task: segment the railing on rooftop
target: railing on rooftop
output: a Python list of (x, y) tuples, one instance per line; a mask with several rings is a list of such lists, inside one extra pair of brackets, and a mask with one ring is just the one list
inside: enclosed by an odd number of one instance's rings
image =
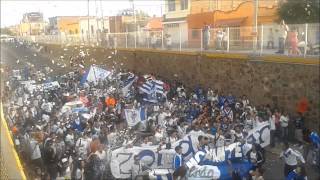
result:
[[(94, 45), (112, 48), (138, 48), (155, 49), (196, 52), (201, 52), (240, 53), (261, 55), (266, 54), (276, 54), (279, 48), (280, 26), (275, 24), (270, 25), (259, 25), (255, 34), (254, 27), (232, 27), (210, 28), (210, 30), (206, 32), (201, 29), (189, 29), (185, 31), (178, 27), (174, 27), (170, 30), (171, 34), (164, 31), (140, 31), (136, 32), (99, 34), (92, 34), (89, 39), (86, 35), (46, 35), (38, 36), (18, 37), (20, 38), (34, 42), (53, 44), (86, 45)], [(320, 34), (319, 30), (320, 26), (318, 22), (317, 24), (294, 24), (288, 25), (289, 31), (286, 39), (284, 55), (307, 56), (319, 56), (319, 50)], [(298, 46), (299, 54), (292, 54), (292, 47)], [(297, 42), (294, 42), (294, 36), (297, 36)]]

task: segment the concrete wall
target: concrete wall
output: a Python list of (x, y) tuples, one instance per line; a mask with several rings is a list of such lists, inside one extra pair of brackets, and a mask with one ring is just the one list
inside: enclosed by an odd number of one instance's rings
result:
[[(113, 65), (118, 68), (127, 69), (143, 74), (148, 73), (152, 73), (165, 79), (170, 80), (176, 79), (182, 81), (191, 88), (196, 85), (200, 85), (206, 88), (211, 87), (225, 93), (232, 93), (238, 96), (245, 94), (249, 97), (250, 101), (256, 105), (268, 104), (282, 108), (288, 111), (295, 116), (296, 109), (298, 101), (303, 97), (307, 98), (309, 102), (309, 112), (306, 114), (307, 118), (306, 123), (310, 128), (319, 129), (320, 112), (319, 79), (319, 63), (312, 65), (285, 63), (280, 63), (257, 60), (250, 60), (243, 58), (232, 58), (222, 54), (219, 58), (213, 56), (188, 53), (183, 53), (163, 52), (118, 50), (118, 56), (110, 59), (106, 58), (111, 55), (110, 50), (98, 49), (94, 50), (90, 48), (92, 58), (97, 60), (96, 64), (105, 64), (110, 67)], [(58, 52), (59, 47), (56, 47), (54, 52)]]

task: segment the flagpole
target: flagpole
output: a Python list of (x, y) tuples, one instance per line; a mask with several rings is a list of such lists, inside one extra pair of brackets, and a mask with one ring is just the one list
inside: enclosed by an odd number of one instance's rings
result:
[(93, 71), (96, 82), (97, 80), (95, 71), (95, 67), (94, 69), (95, 66), (96, 65), (92, 66), (94, 68)]

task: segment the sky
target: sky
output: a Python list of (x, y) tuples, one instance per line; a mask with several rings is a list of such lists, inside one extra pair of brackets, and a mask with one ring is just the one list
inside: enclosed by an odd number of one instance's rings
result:
[[(1, 0), (1, 27), (6, 27), (12, 25), (18, 24), (21, 20), (24, 13), (29, 12), (42, 12), (46, 21), (49, 17), (58, 16), (87, 16), (87, 0), (75, 0), (55, 1), (41, 0), (35, 1), (23, 0)], [(118, 10), (125, 9), (133, 7), (129, 0), (90, 0), (89, 3), (90, 15), (95, 17), (96, 13), (96, 7), (98, 7), (98, 16), (101, 16), (101, 9), (100, 3), (102, 4), (104, 16), (113, 15), (117, 14)], [(160, 17), (164, 11), (164, 6), (163, 8), (164, 0), (134, 0), (134, 4), (136, 9), (145, 11), (151, 16), (155, 15)]]

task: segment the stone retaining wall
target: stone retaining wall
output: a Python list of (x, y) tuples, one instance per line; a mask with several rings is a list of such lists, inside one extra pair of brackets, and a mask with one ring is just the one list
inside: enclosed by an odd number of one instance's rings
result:
[[(183, 53), (182, 54), (162, 51), (162, 52), (123, 50), (119, 50), (116, 56), (110, 53), (114, 51), (100, 48), (88, 48), (90, 56), (98, 61), (94, 64), (105, 64), (110, 67), (112, 65), (117, 67), (127, 69), (137, 73), (152, 73), (165, 79), (176, 79), (181, 81), (186, 84), (191, 88), (197, 85), (214, 88), (225, 93), (232, 93), (238, 96), (246, 94), (254, 105), (269, 104), (286, 110), (295, 116), (296, 109), (298, 101), (303, 97), (307, 98), (309, 102), (309, 110), (306, 116), (307, 118), (306, 123), (308, 127), (319, 130), (320, 121), (319, 76), (319, 65), (311, 65), (284, 63), (279, 63), (254, 60), (239, 58), (217, 58), (209, 57), (204, 55)], [(52, 50), (53, 54), (63, 54), (78, 53), (78, 49), (73, 51), (63, 51), (62, 47), (50, 45), (47, 49), (48, 51)], [(94, 63), (87, 60), (88, 65)], [(112, 56), (112, 58), (107, 57)]]

